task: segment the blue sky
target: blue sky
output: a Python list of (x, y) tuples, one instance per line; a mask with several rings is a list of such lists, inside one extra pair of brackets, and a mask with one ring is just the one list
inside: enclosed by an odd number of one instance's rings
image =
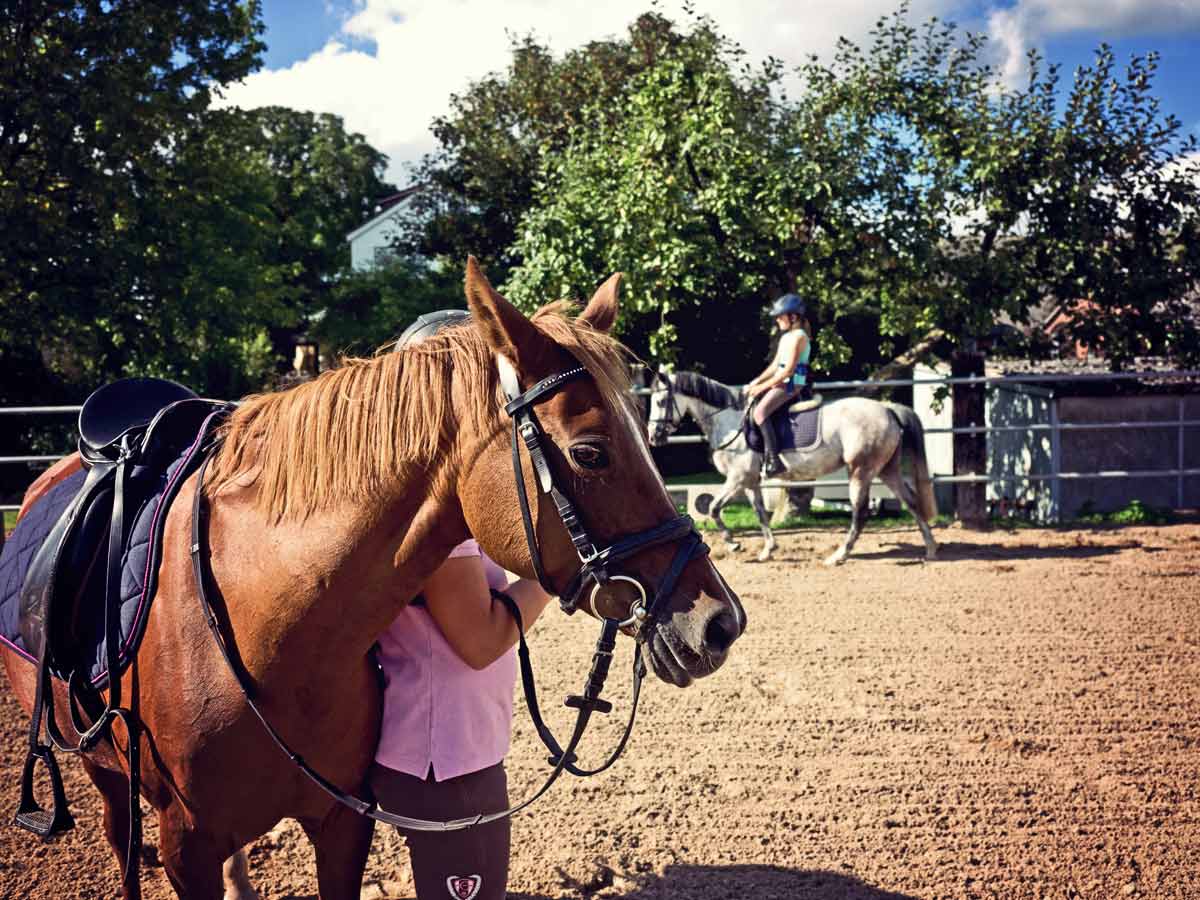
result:
[[(427, 125), (445, 108), (449, 95), (508, 62), (508, 32), (535, 33), (559, 53), (592, 39), (620, 34), (639, 13), (651, 8), (651, 0), (427, 0), (263, 0), (267, 47), (262, 70), (228, 92), (227, 102), (248, 106), (275, 103), (337, 114), (392, 159), (391, 178), (402, 185), (406, 180), (405, 164), (434, 147)], [(917, 22), (935, 14), (989, 35), (997, 65), (1016, 76), (1025, 49), (1038, 47), (1049, 61), (1062, 63), (1066, 85), (1074, 68), (1089, 63), (1098, 43), (1111, 43), (1119, 61), (1153, 50), (1161, 55), (1155, 90), (1165, 112), (1174, 113), (1190, 132), (1200, 129), (1200, 0), (911, 0), (911, 18)], [(873, 21), (895, 9), (898, 0), (695, 0), (694, 5), (760, 59), (769, 53), (795, 63), (809, 53), (827, 53), (840, 33), (863, 42)], [(665, 14), (679, 19), (680, 0), (660, 0), (658, 7)]]

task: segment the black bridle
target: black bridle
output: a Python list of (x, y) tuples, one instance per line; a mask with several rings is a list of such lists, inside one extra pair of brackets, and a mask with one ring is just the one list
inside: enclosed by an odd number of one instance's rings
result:
[[(685, 415), (677, 406), (674, 378), (655, 372), (655, 379), (660, 382), (667, 393), (664, 416), (655, 423), (652, 443), (657, 444), (662, 442), (682, 424)], [(738, 427), (732, 430), (729, 437), (721, 444), (709, 444), (713, 450), (723, 450), (736, 440), (742, 432), (747, 420), (752, 414), (753, 405), (750, 401), (743, 412), (742, 420)], [(692, 410), (693, 417), (710, 443), (713, 438), (712, 430), (715, 417), (725, 410), (718, 407), (712, 414), (702, 417)], [(692, 396), (685, 389), (684, 396)], [(651, 418), (653, 418), (653, 404), (651, 404)]]
[[(579, 777), (597, 774), (611, 766), (622, 753), (632, 731), (646, 668), (642, 648), (658, 625), (663, 606), (689, 561), (708, 552), (689, 516), (677, 516), (657, 526), (618, 539), (599, 551), (569, 499), (557, 488), (541, 441), (547, 440), (532, 407), (567, 383), (589, 373), (579, 366), (542, 380), (522, 393), (514, 369), (504, 360), (498, 360), (501, 385), (508, 400), (505, 409), (513, 421), (512, 457), (522, 517), (535, 575), (549, 594), (558, 593), (563, 610), (573, 614), (589, 584), (593, 586), (587, 602), (592, 614), (601, 620), (601, 629), (583, 694), (568, 696), (566, 705), (577, 710), (575, 726), (564, 750), (541, 718), (520, 609), (507, 593), (492, 591), (494, 600), (504, 603), (516, 621), (519, 639), (519, 659), (526, 701), (537, 732), (551, 755), (548, 763), (554, 768), (539, 791), (520, 803), (502, 811), (447, 821), (422, 820), (389, 812), (345, 792), (317, 772), (285, 742), (261, 711), (247, 673), (234, 659), (233, 650), (223, 634), (207, 589), (213, 578), (207, 557), (203, 478), (214, 447), (210, 448), (198, 471), (193, 507), (191, 556), (199, 595), (209, 628), (248, 705), (276, 745), (327, 795), (354, 811), (378, 821), (413, 831), (454, 831), (508, 817), (530, 805), (550, 788), (564, 770)], [(619, 630), (632, 629), (636, 640), (633, 663), (633, 684), (630, 717), (617, 747), (602, 765), (590, 770), (577, 767), (575, 753), (592, 714), (611, 712), (611, 704), (600, 697), (610, 666)], [(580, 566), (560, 593), (553, 589), (544, 570), (525, 487), (519, 447), (523, 443), (529, 453), (541, 492), (549, 494), (578, 554)], [(674, 541), (681, 542), (669, 566), (653, 591), (631, 576), (610, 573), (610, 567), (645, 550)], [(640, 596), (632, 602), (624, 619), (604, 618), (597, 613), (594, 597), (601, 587), (617, 580), (634, 584)]]
[[(678, 408), (676, 403), (674, 385), (671, 378), (655, 372), (655, 379), (663, 385), (667, 395), (664, 405), (664, 417), (656, 422), (652, 442), (657, 445), (666, 439), (683, 422), (683, 414)], [(650, 415), (653, 416), (653, 408)]]
[[(605, 584), (619, 580), (633, 584), (641, 596), (631, 604), (627, 617), (620, 622), (622, 627), (634, 626), (639, 636), (654, 625), (661, 599), (670, 593), (688, 561), (708, 551), (689, 516), (678, 516), (652, 528), (620, 538), (602, 550), (597, 549), (569, 498), (556, 486), (542, 443), (547, 439), (533, 410), (534, 405), (574, 379), (588, 376), (587, 370), (578, 366), (542, 380), (522, 394), (514, 369), (505, 361), (499, 363), (501, 385), (508, 400), (505, 409), (513, 421), (512, 453), (514, 473), (525, 532), (536, 577), (546, 592), (559, 596), (562, 609), (570, 615), (579, 608), (581, 595), (590, 582), (593, 586), (589, 599), (592, 614), (599, 619), (594, 602), (596, 592)], [(547, 577), (541, 558), (526, 490), (519, 450), (521, 442), (525, 446), (532, 463), (539, 492), (549, 495), (578, 555), (580, 567), (562, 590), (556, 590)], [(609, 570), (611, 566), (654, 546), (680, 540), (684, 541), (652, 596), (638, 580), (623, 575), (612, 575)]]

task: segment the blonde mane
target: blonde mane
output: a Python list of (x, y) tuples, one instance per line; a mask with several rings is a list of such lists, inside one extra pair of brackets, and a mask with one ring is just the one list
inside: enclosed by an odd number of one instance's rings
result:
[[(341, 503), (362, 504), (378, 498), (406, 472), (429, 465), (447, 448), (456, 430), (466, 427), (479, 436), (507, 425), (492, 354), (479, 332), (468, 323), (446, 329), (398, 353), (384, 350), (369, 358), (344, 358), (339, 366), (293, 389), (247, 396), (222, 429), (223, 443), (212, 462), (206, 488), (210, 494), (232, 479), (253, 474), (259, 510), (271, 521), (298, 520)], [(572, 355), (591, 374), (606, 406), (613, 412), (631, 403), (627, 350), (613, 338), (567, 316), (571, 305), (561, 300), (544, 306), (531, 319), (537, 330)], [(468, 408), (455, 407), (451, 399), (452, 378), (464, 383)]]

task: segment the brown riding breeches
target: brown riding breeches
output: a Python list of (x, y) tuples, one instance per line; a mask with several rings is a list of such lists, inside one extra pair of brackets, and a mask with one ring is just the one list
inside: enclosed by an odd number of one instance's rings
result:
[[(476, 900), (501, 900), (505, 898), (510, 854), (511, 819), (504, 819), (464, 830), (444, 832), (416, 832), (398, 829), (406, 837), (418, 900), (444, 900), (450, 896)], [(438, 782), (431, 775), (422, 779), (374, 764), (370, 774), (370, 784), (381, 807), (390, 812), (423, 819), (446, 820), (502, 810), (508, 807), (507, 780), (503, 762), (483, 770)]]

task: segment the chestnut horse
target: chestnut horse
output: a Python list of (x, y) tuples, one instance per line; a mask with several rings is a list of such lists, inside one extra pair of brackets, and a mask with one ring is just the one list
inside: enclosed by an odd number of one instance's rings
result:
[[(472, 323), (447, 330), (409, 349), (356, 360), (287, 391), (250, 397), (231, 415), (205, 480), (212, 579), (221, 631), (254, 685), (258, 704), (286, 743), (341, 789), (362, 793), (379, 726), (381, 695), (368, 653), (374, 641), (454, 546), (471, 535), (502, 566), (531, 578), (534, 570), (516, 495), (509, 422), (499, 384), (515, 374), (522, 390), (576, 365), (587, 371), (536, 402), (550, 471), (598, 543), (609, 544), (677, 518), (631, 406), (625, 352), (607, 333), (616, 318), (619, 275), (602, 285), (576, 320), (555, 302), (528, 319), (494, 290), (471, 258), (465, 285)], [(142, 793), (159, 817), (160, 859), (178, 896), (184, 900), (221, 898), (223, 860), (286, 817), (298, 819), (314, 846), (322, 900), (357, 900), (373, 824), (319, 791), (276, 747), (251, 712), (203, 619), (189, 554), (191, 507), (197, 483), (193, 475), (169, 511), (155, 602), (136, 661), (122, 677), (122, 697), (136, 697), (141, 720)], [(678, 547), (659, 542), (612, 566), (653, 594), (660, 580), (674, 581), (644, 642), (657, 677), (681, 687), (718, 669), (746, 621), (739, 602), (705, 554), (669, 575)], [(84, 766), (104, 798), (106, 832), (119, 862), (126, 858), (129, 777), (121, 761), (128, 734), (118, 721), (111, 741), (85, 756)], [(558, 591), (572, 581), (582, 562), (548, 496), (537, 491), (534, 468), (522, 452), (522, 466), (545, 578)], [(7, 652), (3, 657), (15, 692), (27, 709), (33, 700), (35, 667)], [(123, 888), (127, 900), (141, 896), (133, 880)]]

